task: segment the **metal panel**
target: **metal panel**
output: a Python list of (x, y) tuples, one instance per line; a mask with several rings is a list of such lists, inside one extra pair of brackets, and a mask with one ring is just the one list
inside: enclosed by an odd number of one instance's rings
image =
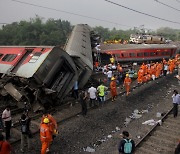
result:
[(16, 89), (12, 83), (9, 83), (5, 85), (4, 88), (12, 97), (18, 101), (20, 101), (20, 100), (22, 96), (22, 94)]

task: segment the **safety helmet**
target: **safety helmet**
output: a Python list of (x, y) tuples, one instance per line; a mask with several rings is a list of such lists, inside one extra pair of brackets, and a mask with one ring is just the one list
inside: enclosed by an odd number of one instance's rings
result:
[(129, 77), (129, 74), (126, 74), (126, 77)]
[(111, 80), (115, 80), (114, 76), (113, 78), (112, 76)]
[(43, 122), (46, 124), (49, 123), (49, 119), (48, 118), (44, 118)]

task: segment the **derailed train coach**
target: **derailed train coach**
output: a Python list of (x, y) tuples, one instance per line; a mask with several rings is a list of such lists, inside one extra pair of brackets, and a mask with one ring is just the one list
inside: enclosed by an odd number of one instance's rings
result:
[(48, 47), (44, 46), (34, 47), (5, 47), (1, 46), (0, 49), (0, 72), (1, 76), (0, 85), (0, 92), (1, 96), (5, 96), (10, 95), (17, 101), (17, 105), (21, 106), (25, 102), (40, 104), (44, 105), (46, 103), (55, 104), (58, 97), (58, 101), (62, 101), (63, 97), (70, 91), (78, 77), (76, 67), (73, 61), (69, 55), (59, 47)]
[(3, 98), (10, 96), (15, 99), (19, 107), (23, 107), (24, 102), (28, 102), (36, 110), (43, 106), (47, 104), (52, 106), (60, 104), (64, 101), (63, 100), (67, 95), (73, 88), (75, 81), (79, 81), (79, 87), (82, 88), (86, 83), (90, 77), (92, 73), (93, 69), (92, 52), (91, 43), (91, 34), (92, 32), (89, 26), (81, 24), (75, 26), (67, 42), (66, 46), (65, 51), (59, 47), (49, 46), (0, 46), (0, 96)]
[(86, 83), (91, 75), (93, 70), (93, 63), (92, 52), (92, 48), (91, 43), (94, 41), (95, 37), (93, 37), (93, 32), (89, 26), (85, 24), (79, 24), (75, 26), (70, 36), (67, 44), (65, 48), (65, 50), (72, 58), (76, 65), (79, 76), (78, 80), (79, 86), (79, 88), (83, 88), (83, 87)]

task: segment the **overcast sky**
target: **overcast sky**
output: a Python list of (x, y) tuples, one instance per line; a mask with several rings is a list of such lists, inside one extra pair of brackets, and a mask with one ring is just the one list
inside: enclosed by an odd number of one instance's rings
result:
[[(140, 14), (112, 4), (107, 2), (104, 0), (19, 0), (19, 1), (33, 4), (51, 8), (55, 9), (60, 11), (56, 11), (24, 4), (11, 0), (0, 0), (0, 23), (11, 23), (17, 21), (24, 20), (28, 20), (35, 17), (37, 15), (47, 20), (49, 18), (60, 19), (69, 21), (73, 24), (81, 24), (79, 23), (88, 24), (91, 26), (101, 26), (109, 28), (113, 28), (114, 27), (118, 29), (127, 29), (135, 27), (138, 27), (143, 24), (146, 28), (154, 30), (161, 27), (169, 27), (177, 29), (180, 29), (180, 0), (158, 0), (158, 1), (168, 5), (176, 9), (172, 9), (167, 7), (159, 3), (154, 0), (109, 0), (111, 1), (130, 8), (145, 13), (161, 18), (175, 22), (178, 22), (179, 24), (167, 22)], [(62, 12), (61, 11), (64, 11), (72, 13), (90, 17), (100, 19), (96, 20), (85, 17), (78, 16)], [(109, 22), (98, 21), (101, 20), (105, 20)]]

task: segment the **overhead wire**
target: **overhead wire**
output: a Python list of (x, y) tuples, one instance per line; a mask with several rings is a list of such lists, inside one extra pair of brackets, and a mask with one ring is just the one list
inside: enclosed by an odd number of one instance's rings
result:
[(18, 3), (26, 4), (24, 5), (29, 5), (41, 8), (55, 11), (59, 12), (63, 12), (64, 13), (73, 15), (82, 17), (91, 19), (104, 22), (113, 24), (121, 26), (130, 27), (132, 28), (133, 26), (126, 25), (111, 21), (106, 20), (93, 17), (79, 14), (71, 12), (58, 9), (48, 7), (44, 6), (31, 3), (19, 1), (20, 0), (10, 0)]
[(152, 15), (151, 15), (147, 13), (142, 12), (128, 7), (122, 5), (111, 1), (109, 0), (103, 0), (107, 2), (118, 6), (132, 11), (137, 13), (141, 14), (154, 18), (164, 21), (177, 24), (180, 24), (180, 22), (173, 21), (159, 17)]
[(169, 5), (159, 1), (160, 0), (153, 0), (156, 1), (156, 2), (168, 7), (177, 11), (180, 11), (180, 10)]

